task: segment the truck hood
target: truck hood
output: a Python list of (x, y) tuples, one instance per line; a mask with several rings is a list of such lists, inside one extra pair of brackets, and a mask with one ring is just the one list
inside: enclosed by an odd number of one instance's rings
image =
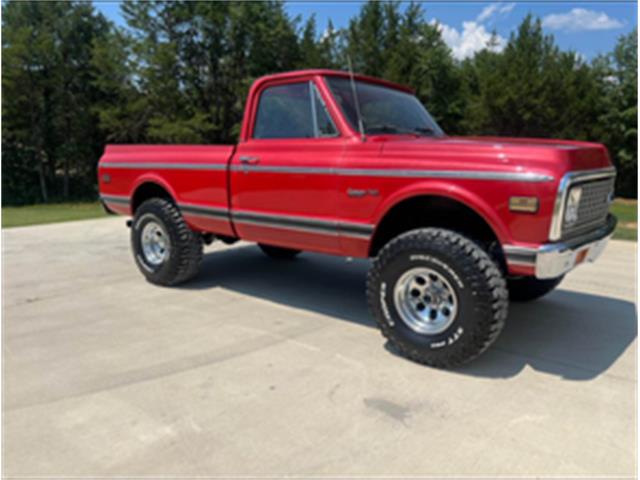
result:
[(597, 143), (548, 139), (494, 137), (430, 137), (384, 136), (381, 156), (402, 163), (406, 162), (414, 165), (417, 162), (437, 165), (440, 169), (445, 162), (448, 169), (484, 169), (496, 171), (505, 170), (529, 170), (561, 175), (569, 171), (595, 169), (608, 167), (612, 164), (605, 146)]

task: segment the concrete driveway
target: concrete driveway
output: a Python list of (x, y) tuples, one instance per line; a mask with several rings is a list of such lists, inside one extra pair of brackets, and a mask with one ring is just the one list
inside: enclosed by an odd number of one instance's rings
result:
[(367, 263), (305, 253), (292, 263), (267, 259), (254, 245), (210, 246), (199, 278), (180, 289), (157, 288), (145, 282), (132, 261), (124, 217), (3, 230), (4, 475), (74, 476), (199, 475), (252, 475), (493, 474), (634, 475), (636, 458), (636, 243), (612, 242), (598, 263), (583, 266), (569, 276), (557, 291), (537, 302), (511, 307), (507, 326), (497, 344), (474, 363), (455, 371), (441, 371), (413, 364), (390, 351), (369, 317), (363, 293)]

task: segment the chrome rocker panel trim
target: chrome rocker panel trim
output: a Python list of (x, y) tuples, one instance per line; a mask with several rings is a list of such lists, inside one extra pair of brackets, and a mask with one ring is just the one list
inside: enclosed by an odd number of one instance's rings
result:
[(503, 248), (508, 265), (517, 265), (534, 267), (536, 279), (547, 279), (556, 278), (568, 272), (574, 268), (578, 253), (587, 250), (585, 262), (594, 262), (604, 250), (615, 229), (617, 222), (616, 216), (608, 215), (606, 224), (598, 229), (582, 236), (564, 242), (543, 244), (536, 249), (509, 245), (504, 245)]
[(104, 195), (100, 195), (100, 201), (104, 203), (111, 203), (116, 204), (127, 205), (127, 207), (130, 203), (130, 200), (128, 196), (124, 195), (110, 195), (102, 194)]

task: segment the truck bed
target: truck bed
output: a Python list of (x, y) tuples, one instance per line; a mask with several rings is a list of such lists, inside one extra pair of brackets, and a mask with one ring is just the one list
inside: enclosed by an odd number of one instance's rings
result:
[(235, 149), (235, 145), (108, 145), (98, 165), (99, 186), (102, 200), (109, 209), (117, 213), (131, 215), (137, 201), (133, 193), (139, 185), (150, 181), (168, 191), (179, 205), (188, 224), (195, 230), (210, 231), (227, 235), (234, 235), (229, 216), (228, 166)]

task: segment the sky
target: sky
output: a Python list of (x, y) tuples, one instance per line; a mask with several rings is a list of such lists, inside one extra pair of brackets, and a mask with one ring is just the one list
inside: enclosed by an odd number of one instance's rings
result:
[[(471, 56), (478, 50), (484, 47), (494, 29), (498, 35), (498, 50), (504, 46), (511, 32), (515, 30), (523, 18), (529, 13), (541, 18), (546, 32), (554, 35), (557, 43), (563, 50), (574, 50), (589, 60), (602, 53), (606, 53), (612, 50), (618, 37), (632, 30), (637, 24), (637, 3), (629, 1), (588, 1), (576, 2), (539, 0), (524, 2), (472, 2), (455, 1), (447, 2), (422, 2), (427, 19), (440, 25), (443, 38), (451, 48), (455, 57), (461, 59)], [(289, 1), (284, 4), (291, 17), (299, 16), (303, 21), (315, 13), (319, 33), (324, 32), (330, 19), (336, 28), (347, 26), (349, 19), (358, 13), (362, 2), (354, 1)], [(123, 25), (118, 1), (94, 1), (95, 7), (116, 24)], [(403, 1), (402, 9), (408, 4)]]

